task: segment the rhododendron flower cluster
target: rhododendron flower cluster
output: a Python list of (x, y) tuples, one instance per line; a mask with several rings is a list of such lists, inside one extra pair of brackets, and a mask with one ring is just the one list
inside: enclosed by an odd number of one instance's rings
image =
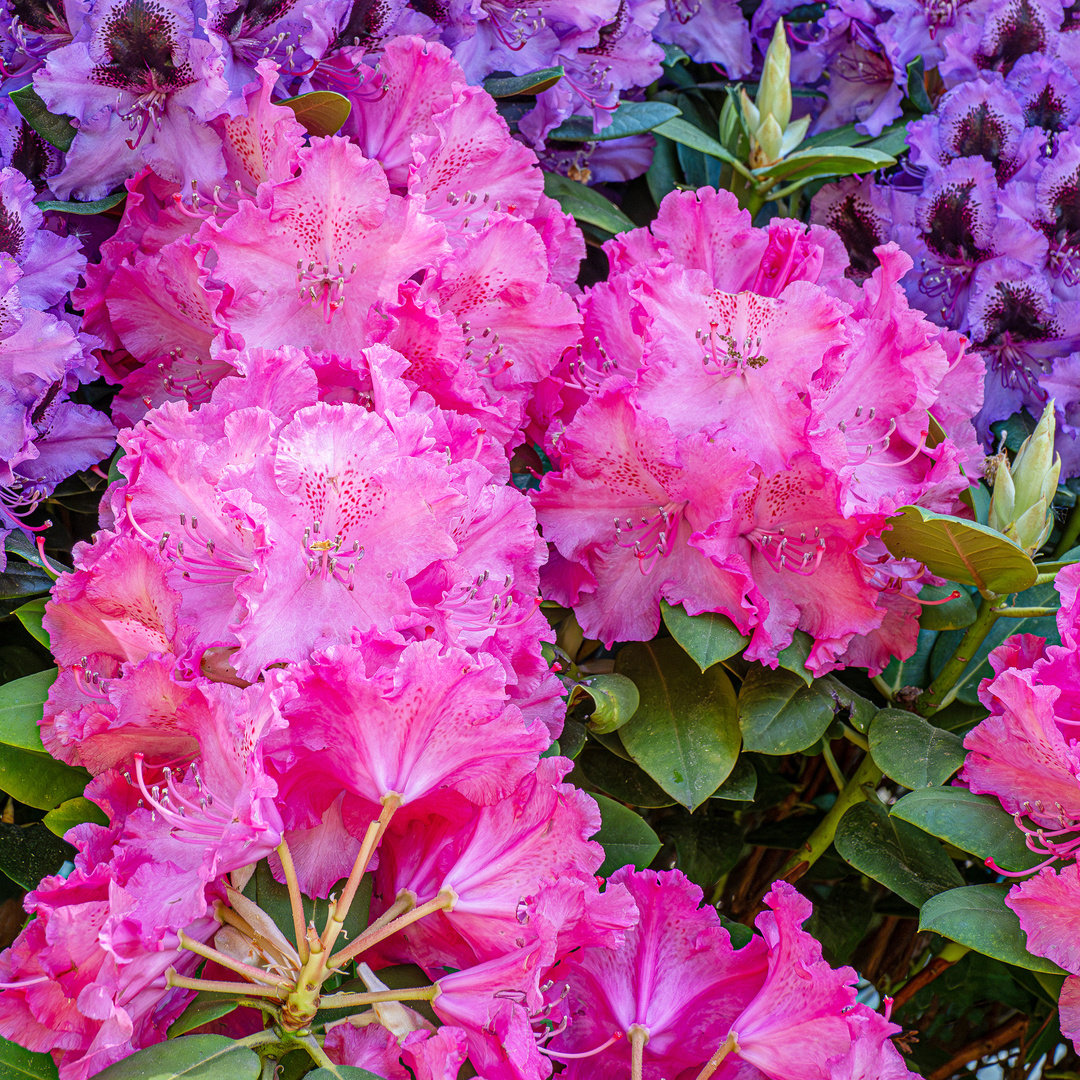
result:
[(276, 348), (284, 343), (336, 354), (382, 341), (410, 359), (407, 379), (452, 411), (477, 418), (503, 445), (511, 446), (533, 384), (549, 374), (562, 351), (577, 339), (580, 315), (567, 292), (583, 250), (580, 234), (544, 191), (534, 154), (513, 140), (488, 95), (465, 84), (464, 74), (442, 46), (407, 37), (386, 44), (380, 68), (383, 92), (373, 97), (356, 96), (344, 135), (311, 139), (308, 146), (291, 110), (271, 103), (277, 71), (267, 60), (259, 63), (260, 82), (247, 88), (247, 116), (219, 124), (227, 164), (226, 187), (184, 189), (147, 170), (130, 182), (124, 219), (76, 298), (86, 309), (86, 323), (113, 351), (109, 371), (124, 384), (115, 410), (132, 421), (150, 405), (181, 396), (195, 404), (205, 400), (216, 381), (234, 369), (226, 354), (234, 346)]
[[(855, 271), (865, 275), (872, 266), (871, 248), (890, 239), (898, 242), (916, 261), (904, 284), (909, 300), (939, 324), (967, 334), (987, 363), (985, 402), (976, 422), (982, 439), (990, 444), (990, 425), (1023, 408), (1037, 418), (1051, 397), (1057, 402), (1057, 444), (1066, 477), (1080, 472), (1077, 414), (1080, 407), (1080, 247), (1080, 228), (1075, 211), (1080, 175), (1080, 89), (1063, 46), (1018, 57), (1002, 69), (965, 70), (959, 84), (943, 96), (933, 114), (909, 125), (910, 164), (889, 184), (849, 181), (824, 190), (814, 200), (813, 220), (839, 230), (848, 246)], [(1054, 34), (1062, 42), (1076, 35)]]
[(91, 407), (71, 401), (69, 395), (96, 375), (90, 349), (96, 344), (63, 309), (63, 303), (86, 263), (76, 239), (44, 229), (42, 211), (34, 203), (34, 190), (24, 176), (11, 167), (0, 171), (0, 426), (0, 570), (5, 564), (2, 541), (14, 528), (32, 532), (23, 521), (62, 479), (107, 457), (112, 448), (116, 432), (106, 416)]
[(898, 282), (911, 263), (893, 244), (876, 249), (880, 265), (861, 289), (842, 276), (848, 261), (836, 233), (779, 219), (757, 230), (729, 193), (704, 190), (667, 196), (651, 229), (627, 233), (606, 244), (613, 274), (583, 296), (584, 338), (537, 399), (558, 471), (545, 476), (535, 503), (544, 535), (556, 549), (543, 572), (544, 594), (574, 608), (586, 634), (605, 641), (651, 638), (659, 625), (661, 598), (698, 612), (720, 611), (753, 637), (746, 656), (773, 664), (799, 628), (815, 638), (808, 666), (818, 674), (853, 662), (878, 673), (893, 655), (908, 656), (915, 647), (920, 569), (892, 560), (879, 541), (890, 514), (906, 503), (950, 513), (968, 481), (961, 469), (980, 457), (969, 422), (980, 403), (982, 367), (957, 334), (940, 330), (908, 306)]
[(1080, 847), (1080, 755), (1077, 742), (1077, 704), (1080, 679), (1076, 648), (1080, 637), (1080, 568), (1072, 564), (1060, 572), (1055, 583), (1062, 599), (1057, 619), (1061, 645), (1053, 645), (1034, 635), (1015, 635), (989, 655), (995, 676), (982, 682), (979, 697), (992, 714), (964, 739), (968, 754), (960, 778), (973, 791), (996, 797), (1026, 836), (1028, 848), (1044, 858), (1037, 875), (1011, 889), (1006, 902), (1018, 915), (1032, 953), (1049, 958), (1069, 972), (1060, 995), (1062, 1033), (1080, 1045), (1080, 957), (1076, 949), (1076, 922), (1080, 908), (1080, 877), (1076, 860)]

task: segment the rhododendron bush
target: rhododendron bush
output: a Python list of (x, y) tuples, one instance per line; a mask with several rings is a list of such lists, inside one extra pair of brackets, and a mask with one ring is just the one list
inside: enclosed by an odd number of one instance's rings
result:
[(247, 0), (5, 0), (0, 16), (0, 750), (0, 1078), (311, 1080), (884, 1080), (1080, 1076), (1080, 567), (1078, 119), (1076, 11), (1047, 2), (748, 4), (710, 0), (251, 3)]

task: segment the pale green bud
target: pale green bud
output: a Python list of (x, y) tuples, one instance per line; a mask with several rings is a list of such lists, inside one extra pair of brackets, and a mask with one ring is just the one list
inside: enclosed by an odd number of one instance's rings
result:
[(738, 129), (739, 123), (737, 106), (732, 95), (728, 94), (720, 114), (718, 127), (719, 131), (719, 141), (729, 150), (734, 150), (737, 144), (739, 135)]
[(1034, 432), (1025, 440), (1010, 467), (1003, 463), (997, 469), (988, 520), (990, 527), (1006, 535), (1032, 554), (1045, 542), (1053, 526), (1053, 517), (1049, 510), (1056, 491), (1062, 460), (1054, 454), (1055, 423), (1054, 402), (1050, 400)]
[(760, 167), (779, 160), (783, 138), (783, 133), (776, 119), (770, 113), (763, 121), (757, 131), (756, 137), (760, 159), (756, 155), (752, 154), (751, 164), (755, 167)]
[(756, 106), (746, 93), (744, 89), (740, 88), (740, 103), (744, 125), (747, 135), (751, 138), (755, 137), (756, 132), (760, 124), (760, 113)]
[(792, 110), (792, 98), (790, 82), (791, 51), (787, 41), (783, 19), (779, 19), (765, 57), (763, 71), (756, 99), (756, 105), (763, 122), (771, 113), (782, 132), (786, 129)]

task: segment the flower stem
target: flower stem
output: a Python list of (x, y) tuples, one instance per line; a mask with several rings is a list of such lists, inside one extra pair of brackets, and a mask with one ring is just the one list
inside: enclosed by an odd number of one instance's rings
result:
[(698, 1075), (696, 1080), (708, 1080), (731, 1052), (738, 1052), (738, 1043), (735, 1035), (732, 1031), (718, 1048), (709, 1061)]
[(832, 807), (802, 846), (794, 851), (781, 869), (779, 877), (786, 879), (801, 867), (800, 875), (821, 857), (832, 843), (840, 820), (850, 807), (864, 800), (867, 796), (865, 785), (876, 784), (882, 775), (882, 771), (876, 764), (868, 752), (838, 795)]
[(342, 928), (363, 876), (389, 822), (401, 803), (401, 798), (396, 792), (383, 796), (383, 808), (378, 819), (369, 825), (356, 860), (340, 898), (333, 906), (327, 921), (322, 937), (323, 971), (333, 945)]
[(643, 1074), (643, 1059), (644, 1047), (649, 1039), (648, 1031), (640, 1025), (632, 1024), (627, 1032), (631, 1048), (631, 1080), (642, 1080)]
[(284, 1000), (277, 988), (253, 986), (247, 983), (240, 983), (224, 981), (204, 980), (196, 978), (189, 978), (178, 974), (171, 967), (166, 973), (167, 986), (202, 991), (220, 992), (240, 995), (272, 998), (278, 1001)]
[(333, 1068), (334, 1064), (319, 1044), (313, 1035), (299, 1036), (292, 1037), (304, 1047), (319, 1066), (325, 1068)]
[(326, 1009), (358, 1006), (382, 1002), (424, 1000), (433, 1000), (439, 991), (437, 984), (425, 987), (394, 989), (352, 994), (347, 993), (331, 995), (321, 1000), (320, 1008)]
[(331, 957), (328, 963), (331, 969), (339, 967), (379, 941), (391, 936), (399, 930), (439, 910), (452, 910), (458, 897), (452, 888), (444, 887), (435, 898), (388, 921), (380, 920), (369, 927), (347, 947)]
[(302, 964), (307, 962), (309, 955), (305, 931), (306, 920), (303, 908), (302, 896), (290, 850), (283, 835), (277, 851), (288, 889), (297, 951)]
[(999, 617), (1014, 618), (1034, 618), (1051, 615), (1055, 615), (1059, 609), (1058, 605), (1053, 607), (1020, 607), (1002, 608), (996, 609), (996, 613)]
[(292, 988), (292, 983), (264, 970), (237, 960), (213, 948), (190, 938), (181, 930), (179, 935), (181, 947), (215, 962), (241, 975), (247, 980), (270, 986), (283, 988), (287, 990)]
[(994, 625), (999, 614), (991, 600), (984, 597), (981, 601), (975, 620), (969, 627), (960, 643), (937, 677), (915, 702), (914, 709), (918, 714), (928, 718), (942, 707), (942, 699), (953, 686), (975, 654)]

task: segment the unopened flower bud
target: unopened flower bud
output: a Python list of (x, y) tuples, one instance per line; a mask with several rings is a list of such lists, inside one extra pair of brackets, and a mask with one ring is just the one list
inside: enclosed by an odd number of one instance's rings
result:
[(791, 51), (787, 41), (783, 19), (779, 19), (765, 57), (762, 76), (755, 102), (763, 124), (770, 113), (783, 133), (790, 119), (792, 110), (792, 98), (790, 82)]
[(1050, 400), (1035, 430), (1021, 446), (1010, 468), (1002, 464), (996, 471), (988, 525), (1012, 539), (1032, 555), (1045, 542), (1053, 526), (1053, 518), (1050, 509), (1056, 490), (1061, 467), (1061, 457), (1054, 454), (1055, 424), (1054, 401)]

